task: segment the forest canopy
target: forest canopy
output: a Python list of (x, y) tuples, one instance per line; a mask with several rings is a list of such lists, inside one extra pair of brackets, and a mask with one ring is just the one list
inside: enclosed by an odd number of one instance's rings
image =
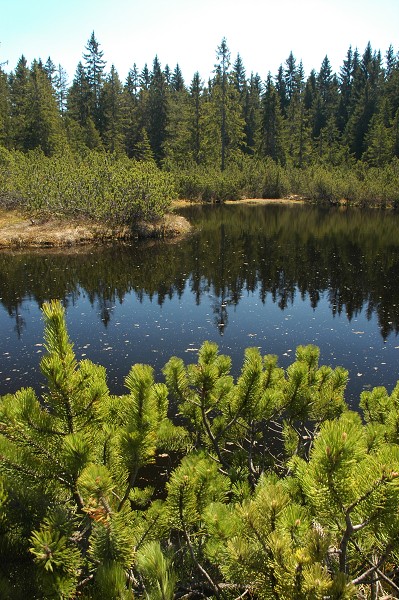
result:
[(114, 64), (107, 68), (103, 49), (92, 32), (71, 82), (61, 64), (55, 65), (49, 56), (45, 63), (38, 57), (29, 66), (23, 54), (9, 75), (0, 69), (0, 144), (6, 148), (25, 152), (39, 147), (48, 157), (67, 147), (78, 153), (93, 149), (125, 154), (138, 160), (154, 159), (163, 168), (218, 165), (222, 170), (246, 157), (269, 158), (281, 165), (304, 167), (315, 164), (342, 165), (359, 161), (370, 167), (382, 167), (399, 156), (399, 59), (391, 45), (383, 56), (368, 43), (363, 51), (349, 47), (338, 73), (334, 73), (327, 55), (318, 69), (305, 75), (304, 65), (291, 52), (275, 74), (268, 73), (265, 80), (257, 73), (248, 74), (239, 53), (233, 61), (225, 38), (217, 48), (215, 68), (211, 78), (205, 83), (197, 71), (187, 83), (178, 64), (172, 69), (167, 64), (163, 68), (157, 55), (151, 65), (140, 68), (134, 63), (123, 83)]

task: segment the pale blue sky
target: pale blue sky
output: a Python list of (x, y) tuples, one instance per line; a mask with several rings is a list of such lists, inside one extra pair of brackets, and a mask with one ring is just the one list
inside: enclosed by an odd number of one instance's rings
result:
[(163, 68), (167, 63), (173, 69), (178, 61), (187, 84), (190, 80), (197, 69), (206, 81), (215, 65), (215, 50), (225, 36), (233, 61), (239, 52), (247, 72), (258, 72), (264, 80), (269, 70), (275, 75), (280, 64), (285, 62), (291, 49), (298, 62), (302, 59), (306, 74), (313, 68), (318, 70), (326, 53), (335, 71), (339, 70), (350, 44), (362, 53), (368, 41), (384, 56), (390, 43), (399, 52), (399, 0), (158, 0), (0, 0), (0, 62), (9, 61), (7, 69), (14, 69), (21, 54), (25, 55), (29, 63), (35, 58), (46, 60), (49, 54), (55, 64), (60, 63), (66, 70), (71, 81), (86, 44), (93, 30), (107, 61), (107, 70), (114, 64), (122, 80), (135, 61), (140, 71), (146, 62), (150, 68), (156, 53)]

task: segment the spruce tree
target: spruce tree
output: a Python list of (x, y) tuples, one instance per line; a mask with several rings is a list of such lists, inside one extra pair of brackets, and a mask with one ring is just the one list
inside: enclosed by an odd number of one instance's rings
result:
[(9, 147), (11, 146), (10, 115), (10, 94), (7, 75), (0, 67), (0, 146)]
[(362, 58), (354, 63), (352, 105), (350, 115), (345, 132), (345, 138), (349, 146), (350, 151), (356, 159), (360, 159), (363, 153), (366, 149), (366, 143), (365, 138), (372, 118), (377, 108), (378, 92), (382, 79), (381, 56), (377, 53), (372, 51), (370, 43), (368, 43), (362, 56)]
[(155, 161), (154, 156), (148, 136), (146, 129), (143, 127), (139, 135), (136, 143), (133, 150), (133, 155), (136, 160), (146, 162), (151, 162)]
[(379, 110), (372, 118), (370, 124), (368, 132), (365, 138), (366, 149), (362, 157), (370, 166), (379, 167), (383, 167), (391, 161), (394, 155), (394, 148), (395, 138), (392, 128), (388, 101), (383, 101)]
[(219, 62), (215, 65), (216, 73), (216, 83), (220, 88), (220, 109), (221, 117), (220, 128), (221, 150), (221, 162), (220, 164), (222, 172), (225, 168), (226, 162), (227, 133), (226, 115), (227, 109), (226, 105), (227, 103), (227, 98), (228, 76), (230, 65), (230, 52), (227, 46), (226, 38), (223, 38), (220, 46), (218, 46), (216, 55)]
[(90, 102), (89, 98), (90, 94), (90, 88), (88, 79), (84, 68), (82, 62), (79, 61), (72, 84), (68, 92), (67, 102), (68, 116), (76, 121), (80, 126), (84, 127), (90, 115)]
[(202, 133), (202, 99), (203, 83), (198, 72), (198, 70), (194, 75), (191, 83), (189, 92), (190, 94), (190, 109), (191, 114), (190, 125), (190, 133), (191, 141), (190, 145), (192, 149), (192, 155), (195, 163), (199, 164), (201, 161)]
[(93, 31), (85, 47), (86, 53), (83, 54), (83, 58), (85, 62), (85, 71), (89, 88), (89, 106), (90, 114), (96, 126), (99, 127), (101, 118), (100, 111), (100, 102), (101, 92), (104, 81), (104, 70), (106, 62), (103, 58), (104, 52), (100, 49), (100, 45), (96, 39)]
[(245, 68), (240, 54), (238, 54), (234, 63), (233, 66), (231, 75), (233, 84), (239, 95), (242, 103), (244, 102), (245, 95), (247, 83)]
[(130, 158), (134, 156), (134, 148), (139, 138), (139, 133), (141, 124), (139, 120), (139, 92), (140, 94), (139, 75), (138, 70), (135, 63), (129, 71), (123, 89), (123, 109), (124, 113), (123, 126), (125, 151)]
[(218, 62), (215, 66), (215, 74), (203, 96), (203, 126), (204, 136), (203, 140), (204, 160), (210, 164), (218, 162), (223, 172), (229, 162), (233, 162), (241, 155), (244, 145), (245, 135), (244, 130), (245, 124), (243, 116), (243, 108), (240, 102), (239, 94), (234, 84), (230, 69), (230, 52), (224, 37), (217, 51)]
[(280, 64), (277, 74), (275, 78), (276, 83), (275, 84), (276, 90), (278, 94), (280, 103), (281, 110), (283, 115), (286, 116), (286, 113), (289, 102), (284, 74), (283, 66)]
[(68, 91), (67, 102), (67, 116), (66, 127), (69, 140), (72, 147), (79, 151), (83, 151), (85, 147), (92, 149), (101, 148), (102, 142), (98, 131), (92, 117), (91, 110), (91, 94), (88, 79), (83, 64), (79, 61), (76, 71), (74, 79), (72, 84)]
[(385, 56), (385, 76), (388, 80), (392, 74), (393, 70), (395, 67), (397, 61), (392, 44), (390, 44)]
[(397, 55), (395, 58), (390, 60), (386, 70), (384, 89), (384, 97), (388, 100), (391, 112), (391, 118), (394, 118), (395, 114), (399, 107), (399, 61)]
[(292, 51), (291, 51), (288, 57), (285, 62), (284, 78), (285, 86), (286, 93), (288, 102), (289, 103), (294, 95), (298, 88), (298, 69), (295, 58)]
[(246, 87), (244, 103), (244, 112), (243, 114), (245, 123), (244, 130), (245, 137), (243, 147), (244, 152), (253, 156), (257, 151), (259, 145), (261, 116), (261, 96), (262, 88), (260, 76), (252, 73)]
[(172, 77), (172, 81), (168, 96), (168, 121), (166, 127), (166, 135), (164, 143), (164, 150), (165, 164), (172, 164), (186, 167), (194, 161), (190, 126), (192, 117), (190, 98), (189, 91), (185, 88), (184, 83), (180, 70), (177, 66)]
[(68, 76), (64, 68), (59, 63), (55, 70), (53, 78), (53, 84), (55, 91), (58, 103), (58, 107), (61, 114), (64, 115), (66, 111), (67, 107), (68, 87)]
[(341, 133), (344, 131), (349, 117), (353, 85), (353, 51), (350, 45), (347, 54), (339, 73), (338, 79), (339, 83), (339, 96), (338, 119), (338, 126)]
[(25, 57), (22, 55), (17, 64), (15, 71), (10, 74), (9, 78), (11, 107), (10, 108), (10, 119), (12, 147), (18, 150), (26, 150), (28, 147), (27, 136), (28, 138), (28, 121), (27, 117), (28, 101), (29, 70)]
[(171, 76), (171, 79), (170, 84), (172, 88), (175, 92), (180, 92), (184, 90), (185, 86), (184, 80), (179, 64), (177, 64)]
[(49, 156), (62, 149), (66, 142), (65, 133), (58, 108), (53, 87), (45, 71), (44, 71), (35, 60), (30, 71), (27, 92), (28, 105), (26, 115), (27, 130), (25, 142), (26, 149), (41, 148), (45, 154)]
[(260, 152), (262, 156), (268, 156), (277, 162), (285, 163), (284, 151), (282, 143), (283, 131), (282, 117), (278, 95), (269, 72), (266, 83), (266, 87), (262, 103), (262, 129), (260, 145)]
[(141, 88), (144, 90), (148, 90), (149, 88), (150, 83), (151, 79), (151, 75), (147, 65), (146, 63), (140, 74), (139, 80)]
[(294, 166), (302, 167), (310, 162), (311, 154), (311, 146), (309, 122), (309, 114), (305, 107), (305, 87), (302, 62), (297, 68), (295, 60), (291, 53), (287, 61), (286, 80), (290, 82), (291, 96), (287, 93), (290, 98), (286, 111), (285, 128), (285, 137), (287, 145), (287, 152), (286, 156), (290, 158)]
[(150, 78), (150, 83), (148, 88), (147, 123), (147, 130), (153, 154), (158, 163), (164, 158), (164, 144), (166, 137), (166, 131), (168, 116), (168, 92), (165, 77), (161, 69), (161, 66), (157, 56), (153, 60), (153, 67)]
[(170, 87), (171, 85), (171, 80), (172, 74), (169, 65), (165, 65), (163, 72), (167, 86)]
[(124, 116), (123, 112), (122, 85), (114, 65), (112, 65), (110, 72), (106, 77), (101, 91), (99, 121), (100, 133), (103, 143), (105, 149), (111, 152), (121, 152), (123, 148), (123, 122)]
[(50, 56), (49, 56), (46, 62), (43, 67), (44, 72), (45, 72), (48, 77), (51, 84), (53, 85), (54, 81), (54, 77), (56, 72), (56, 67)]

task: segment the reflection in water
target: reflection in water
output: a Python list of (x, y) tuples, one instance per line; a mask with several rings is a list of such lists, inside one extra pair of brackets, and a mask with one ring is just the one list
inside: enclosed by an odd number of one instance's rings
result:
[[(0, 341), (0, 375), (12, 382), (18, 376), (8, 369), (6, 357), (13, 354), (14, 373), (27, 372), (18, 363), (19, 348), (24, 365), (29, 361), (29, 347), (38, 342), (31, 331), (40, 332), (40, 324), (32, 326), (32, 316), (40, 323), (39, 306), (50, 298), (62, 298), (69, 311), (71, 337), (75, 340), (73, 331), (90, 345), (95, 345), (88, 338), (104, 339), (111, 326), (125, 331), (133, 318), (137, 329), (148, 327), (147, 338), (139, 339), (139, 346), (150, 350), (148, 356), (140, 355), (140, 360), (154, 365), (154, 355), (160, 354), (160, 366), (173, 354), (185, 351), (179, 344), (195, 349), (205, 339), (215, 338), (228, 351), (239, 351), (242, 359), (242, 348), (260, 342), (265, 352), (294, 351), (278, 343), (281, 318), (290, 325), (285, 333), (296, 343), (330, 343), (326, 331), (333, 331), (340, 316), (356, 326), (350, 328), (351, 339), (368, 335), (365, 328), (379, 326), (380, 342), (373, 338), (372, 344), (384, 343), (391, 333), (397, 334), (399, 325), (399, 235), (398, 215), (388, 212), (320, 209), (308, 206), (194, 206), (183, 210), (186, 217), (197, 226), (197, 232), (180, 243), (148, 243), (130, 247), (119, 246), (100, 249), (75, 249), (66, 251), (0, 252), (0, 327), (7, 332), (13, 319), (13, 331)], [(108, 340), (103, 345), (118, 354), (122, 363), (122, 348), (115, 349)], [(164, 329), (159, 324), (169, 310), (173, 313)], [(71, 316), (79, 312), (87, 316), (75, 323)], [(12, 383), (3, 386), (0, 378), (0, 394), (8, 390)], [(375, 355), (376, 349), (369, 345), (366, 357)], [(88, 318), (88, 306), (99, 318)], [(128, 354), (126, 360), (130, 360), (140, 353), (136, 347), (136, 354)], [(304, 322), (309, 322), (310, 330), (302, 331)], [(340, 338), (341, 347), (348, 346), (348, 341)], [(270, 310), (271, 303), (279, 310), (280, 314)], [(338, 364), (350, 367), (338, 356)], [(193, 322), (189, 337), (183, 337)], [(108, 357), (100, 357), (106, 366)], [(125, 313), (131, 321), (123, 321)], [(362, 323), (361, 330), (357, 325), (359, 318)]]

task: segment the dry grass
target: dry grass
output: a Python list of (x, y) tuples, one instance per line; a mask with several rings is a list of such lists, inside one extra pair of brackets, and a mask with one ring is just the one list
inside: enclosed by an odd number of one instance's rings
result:
[(105, 224), (81, 221), (54, 220), (50, 219), (42, 222), (36, 222), (14, 211), (0, 210), (0, 248), (49, 247), (60, 247), (125, 240), (154, 237), (176, 237), (186, 233), (190, 230), (190, 226), (184, 218), (176, 215), (167, 215), (155, 224), (141, 224), (132, 230), (126, 226), (112, 227)]
[(26, 218), (20, 212), (13, 210), (8, 210), (0, 209), (0, 228), (2, 228), (15, 225), (26, 220)]
[[(239, 204), (252, 205), (275, 204), (299, 204), (303, 203), (307, 200), (301, 196), (297, 195), (291, 195), (284, 198), (244, 198), (237, 200), (227, 200), (222, 203), (225, 204), (230, 205)], [(172, 207), (182, 207), (201, 203), (202, 202), (182, 199), (179, 199), (172, 202)]]
[(227, 201), (224, 203), (229, 204), (239, 204), (252, 205), (275, 204), (300, 204), (306, 201), (300, 196), (294, 195), (287, 197), (283, 198), (272, 199), (266, 198), (243, 198), (245, 199)]

